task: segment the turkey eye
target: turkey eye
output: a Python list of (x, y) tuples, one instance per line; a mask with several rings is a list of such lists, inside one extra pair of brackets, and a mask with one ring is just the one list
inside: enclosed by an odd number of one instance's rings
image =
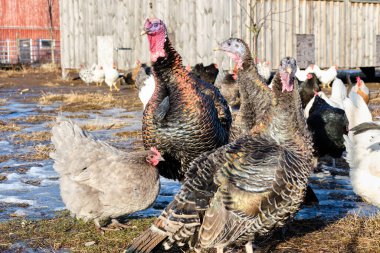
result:
[(153, 27), (157, 27), (158, 25), (159, 24), (155, 23), (154, 22)]
[(231, 46), (231, 43), (229, 42), (226, 44), (229, 46)]

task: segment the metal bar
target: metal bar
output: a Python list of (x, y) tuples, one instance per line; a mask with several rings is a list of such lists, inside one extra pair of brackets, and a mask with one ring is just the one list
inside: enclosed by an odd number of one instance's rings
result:
[(132, 48), (116, 48), (116, 51), (123, 50), (132, 50)]
[(7, 50), (7, 63), (10, 63), (10, 40), (8, 39), (6, 40)]

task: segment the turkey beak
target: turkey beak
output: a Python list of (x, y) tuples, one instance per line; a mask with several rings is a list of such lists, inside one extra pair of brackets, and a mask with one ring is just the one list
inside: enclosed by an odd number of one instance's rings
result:
[(290, 74), (292, 73), (292, 71), (291, 67), (286, 67), (286, 72)]
[(221, 50), (220, 47), (217, 47), (212, 50), (214, 51), (220, 51)]
[(144, 30), (140, 33), (140, 36), (144, 36), (143, 35), (147, 34), (148, 31)]

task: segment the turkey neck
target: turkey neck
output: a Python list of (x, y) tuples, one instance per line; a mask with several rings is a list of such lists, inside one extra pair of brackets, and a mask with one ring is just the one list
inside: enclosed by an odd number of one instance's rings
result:
[(189, 82), (191, 82), (189, 74), (185, 69), (182, 64), (182, 58), (172, 46), (168, 38), (166, 38), (164, 45), (164, 49), (166, 53), (166, 57), (159, 57), (156, 62), (153, 63), (153, 68), (155, 77), (161, 87), (163, 84), (171, 93), (175, 91), (179, 88), (187, 90), (191, 90), (191, 85), (188, 85)]
[(297, 142), (304, 149), (311, 149), (311, 137), (306, 124), (305, 117), (304, 119), (300, 96), (298, 92), (298, 82), (295, 80), (293, 91), (289, 92), (282, 92), (282, 88), (280, 74), (277, 72), (272, 82), (273, 86), (272, 87), (276, 101), (276, 105), (271, 108), (272, 121), (268, 129), (268, 133), (281, 144), (285, 144), (291, 142)]
[(261, 123), (267, 122), (266, 115), (271, 106), (272, 102), (272, 92), (267, 86), (265, 82), (259, 74), (256, 66), (253, 60), (250, 56), (246, 56), (243, 62), (242, 67), (243, 69), (238, 72), (238, 81), (241, 103), (238, 116), (240, 121), (242, 124), (242, 129), (247, 132), (251, 130), (253, 126), (257, 126)]

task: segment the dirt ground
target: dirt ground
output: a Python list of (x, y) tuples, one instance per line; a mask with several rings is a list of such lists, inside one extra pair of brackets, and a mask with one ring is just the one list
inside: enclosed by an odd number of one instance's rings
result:
[[(55, 218), (36, 220), (29, 220), (15, 215), (10, 221), (0, 222), (0, 252), (64, 252), (65, 248), (73, 252), (120, 252), (125, 249), (140, 232), (149, 227), (153, 218), (137, 219), (130, 219), (128, 223), (131, 227), (125, 230), (108, 232), (101, 234), (95, 229), (92, 223), (85, 223), (70, 217), (67, 211), (57, 213)], [(9, 89), (16, 90), (18, 94), (25, 94), (21, 99), (28, 101), (38, 102), (42, 105), (48, 105), (58, 101), (62, 102), (56, 113), (68, 112), (75, 113), (76, 118), (88, 118), (86, 112), (106, 109), (116, 107), (127, 107), (133, 110), (141, 110), (141, 103), (137, 100), (131, 100), (129, 94), (136, 96), (136, 90), (132, 87), (122, 86), (121, 92), (109, 92), (107, 85), (98, 88), (94, 85), (87, 86), (80, 81), (64, 81), (60, 79), (61, 72), (48, 70), (44, 71), (27, 70), (23, 72), (0, 72), (0, 105), (7, 102), (8, 98), (16, 94), (9, 94)], [(370, 217), (359, 217), (355, 215), (348, 215), (342, 219), (328, 220), (315, 219), (297, 220), (289, 224), (285, 230), (277, 231), (272, 235), (260, 240), (257, 244), (260, 252), (380, 252), (380, 214)], [(25, 122), (31, 123), (46, 122), (53, 125), (55, 111), (49, 112), (41, 111), (41, 113), (30, 117), (15, 119), (10, 122), (5, 122), (0, 119), (0, 141), (7, 132), (16, 132), (11, 136), (15, 144), (34, 146), (33, 152), (26, 155), (11, 154), (19, 159), (37, 161), (48, 159), (48, 154), (52, 148), (50, 142), (50, 131), (37, 132), (33, 134), (25, 135), (16, 133), (23, 128)], [(116, 144), (122, 148), (129, 149), (120, 143), (132, 139), (132, 148), (141, 147), (141, 138), (139, 130), (115, 132), (114, 136), (122, 141)], [(121, 124), (87, 125), (83, 127), (90, 132), (101, 129), (119, 129), (126, 126)], [(371, 101), (370, 105), (375, 117), (380, 115), (380, 97), (376, 95)], [(23, 173), (30, 168), (0, 168), (0, 172), (13, 169)], [(9, 160), (14, 157), (0, 155), (0, 163)], [(380, 88), (380, 84), (376, 83), (371, 86)], [(178, 249), (171, 252), (183, 252)], [(0, 212), (5, 207), (0, 205)], [(229, 252), (240, 252), (237, 250)]]

